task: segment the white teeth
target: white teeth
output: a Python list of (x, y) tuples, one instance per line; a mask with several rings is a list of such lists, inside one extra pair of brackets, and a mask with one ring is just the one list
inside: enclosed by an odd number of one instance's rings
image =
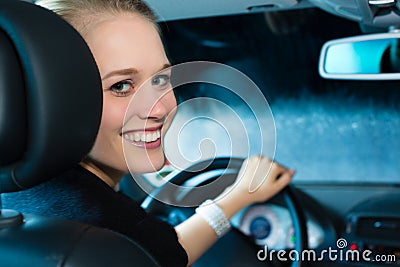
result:
[(124, 134), (124, 138), (131, 141), (138, 142), (153, 142), (160, 138), (161, 137), (161, 133), (160, 130), (157, 130), (156, 132), (150, 133), (145, 134), (145, 133)]
[(134, 136), (134, 140), (135, 142), (139, 142), (141, 139), (140, 134), (139, 133), (135, 133)]

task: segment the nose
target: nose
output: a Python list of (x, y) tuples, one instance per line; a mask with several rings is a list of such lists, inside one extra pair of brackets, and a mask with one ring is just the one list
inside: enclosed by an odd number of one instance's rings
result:
[(143, 93), (143, 97), (139, 98), (141, 103), (137, 104), (141, 107), (138, 111), (138, 115), (142, 120), (148, 119), (161, 120), (165, 118), (171, 111), (176, 105), (175, 97), (172, 90), (160, 93), (153, 90), (152, 92), (148, 91)]
[(155, 100), (154, 104), (151, 106), (146, 115), (145, 112), (142, 116), (143, 119), (149, 118), (156, 119), (161, 119), (165, 117), (168, 113), (168, 109), (164, 102), (162, 98), (160, 99)]

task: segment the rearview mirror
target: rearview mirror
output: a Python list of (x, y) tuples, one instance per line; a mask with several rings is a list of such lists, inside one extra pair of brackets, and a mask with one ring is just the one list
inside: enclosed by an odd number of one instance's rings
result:
[(319, 67), (319, 72), (322, 77), (332, 79), (367, 80), (391, 80), (400, 79), (400, 32), (390, 32), (384, 33), (365, 35), (329, 41), (323, 45), (320, 56)]

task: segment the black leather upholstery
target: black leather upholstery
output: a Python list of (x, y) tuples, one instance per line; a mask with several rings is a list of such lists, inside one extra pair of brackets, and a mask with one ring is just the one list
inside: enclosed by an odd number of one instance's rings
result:
[(0, 69), (0, 145), (1, 149), (0, 158), (0, 167), (14, 162), (22, 157), (26, 143), (25, 137), (26, 129), (26, 113), (24, 101), (24, 91), (22, 90), (24, 87), (21, 77), (19, 61), (17, 57), (12, 44), (6, 35), (2, 32), (0, 32), (0, 61), (3, 65)]
[(0, 192), (8, 192), (30, 187), (47, 179), (81, 160), (91, 147), (95, 138), (100, 123), (102, 98), (101, 87), (98, 71), (91, 54), (84, 41), (70, 25), (51, 12), (30, 3), (15, 1), (2, 1), (0, 11), (1, 60), (0, 81), (0, 138), (1, 155), (0, 160), (1, 168), (0, 177), (1, 181)]
[[(89, 151), (96, 137), (101, 118), (102, 104), (102, 92), (98, 69), (87, 45), (77, 32), (67, 23), (53, 13), (31, 3), (15, 0), (1, 0), (0, 5), (0, 193), (20, 190), (40, 183), (76, 165)], [(119, 234), (103, 229), (84, 224), (61, 219), (22, 214), (15, 211), (2, 210), (0, 197), (0, 266), (29, 266), (33, 267), (62, 266), (159, 266), (147, 252), (134, 242)]]
[(25, 215), (25, 223), (20, 226), (0, 229), (0, 266), (11, 267), (80, 267), (141, 266), (151, 267), (159, 265), (139, 246), (122, 236), (113, 232), (83, 224), (54, 218), (47, 218), (29, 215)]

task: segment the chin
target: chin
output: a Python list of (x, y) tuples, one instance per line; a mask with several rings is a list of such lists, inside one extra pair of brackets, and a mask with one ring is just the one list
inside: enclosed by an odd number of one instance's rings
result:
[(148, 166), (149, 166), (151, 172), (159, 171), (165, 164), (165, 157), (163, 153), (162, 156), (152, 157), (150, 157), (148, 158), (149, 162)]
[(163, 153), (152, 153), (145, 156), (140, 157), (136, 157), (136, 160), (127, 160), (127, 163), (130, 173), (134, 174), (138, 174), (155, 172), (159, 170), (164, 166), (165, 162), (165, 157)]

